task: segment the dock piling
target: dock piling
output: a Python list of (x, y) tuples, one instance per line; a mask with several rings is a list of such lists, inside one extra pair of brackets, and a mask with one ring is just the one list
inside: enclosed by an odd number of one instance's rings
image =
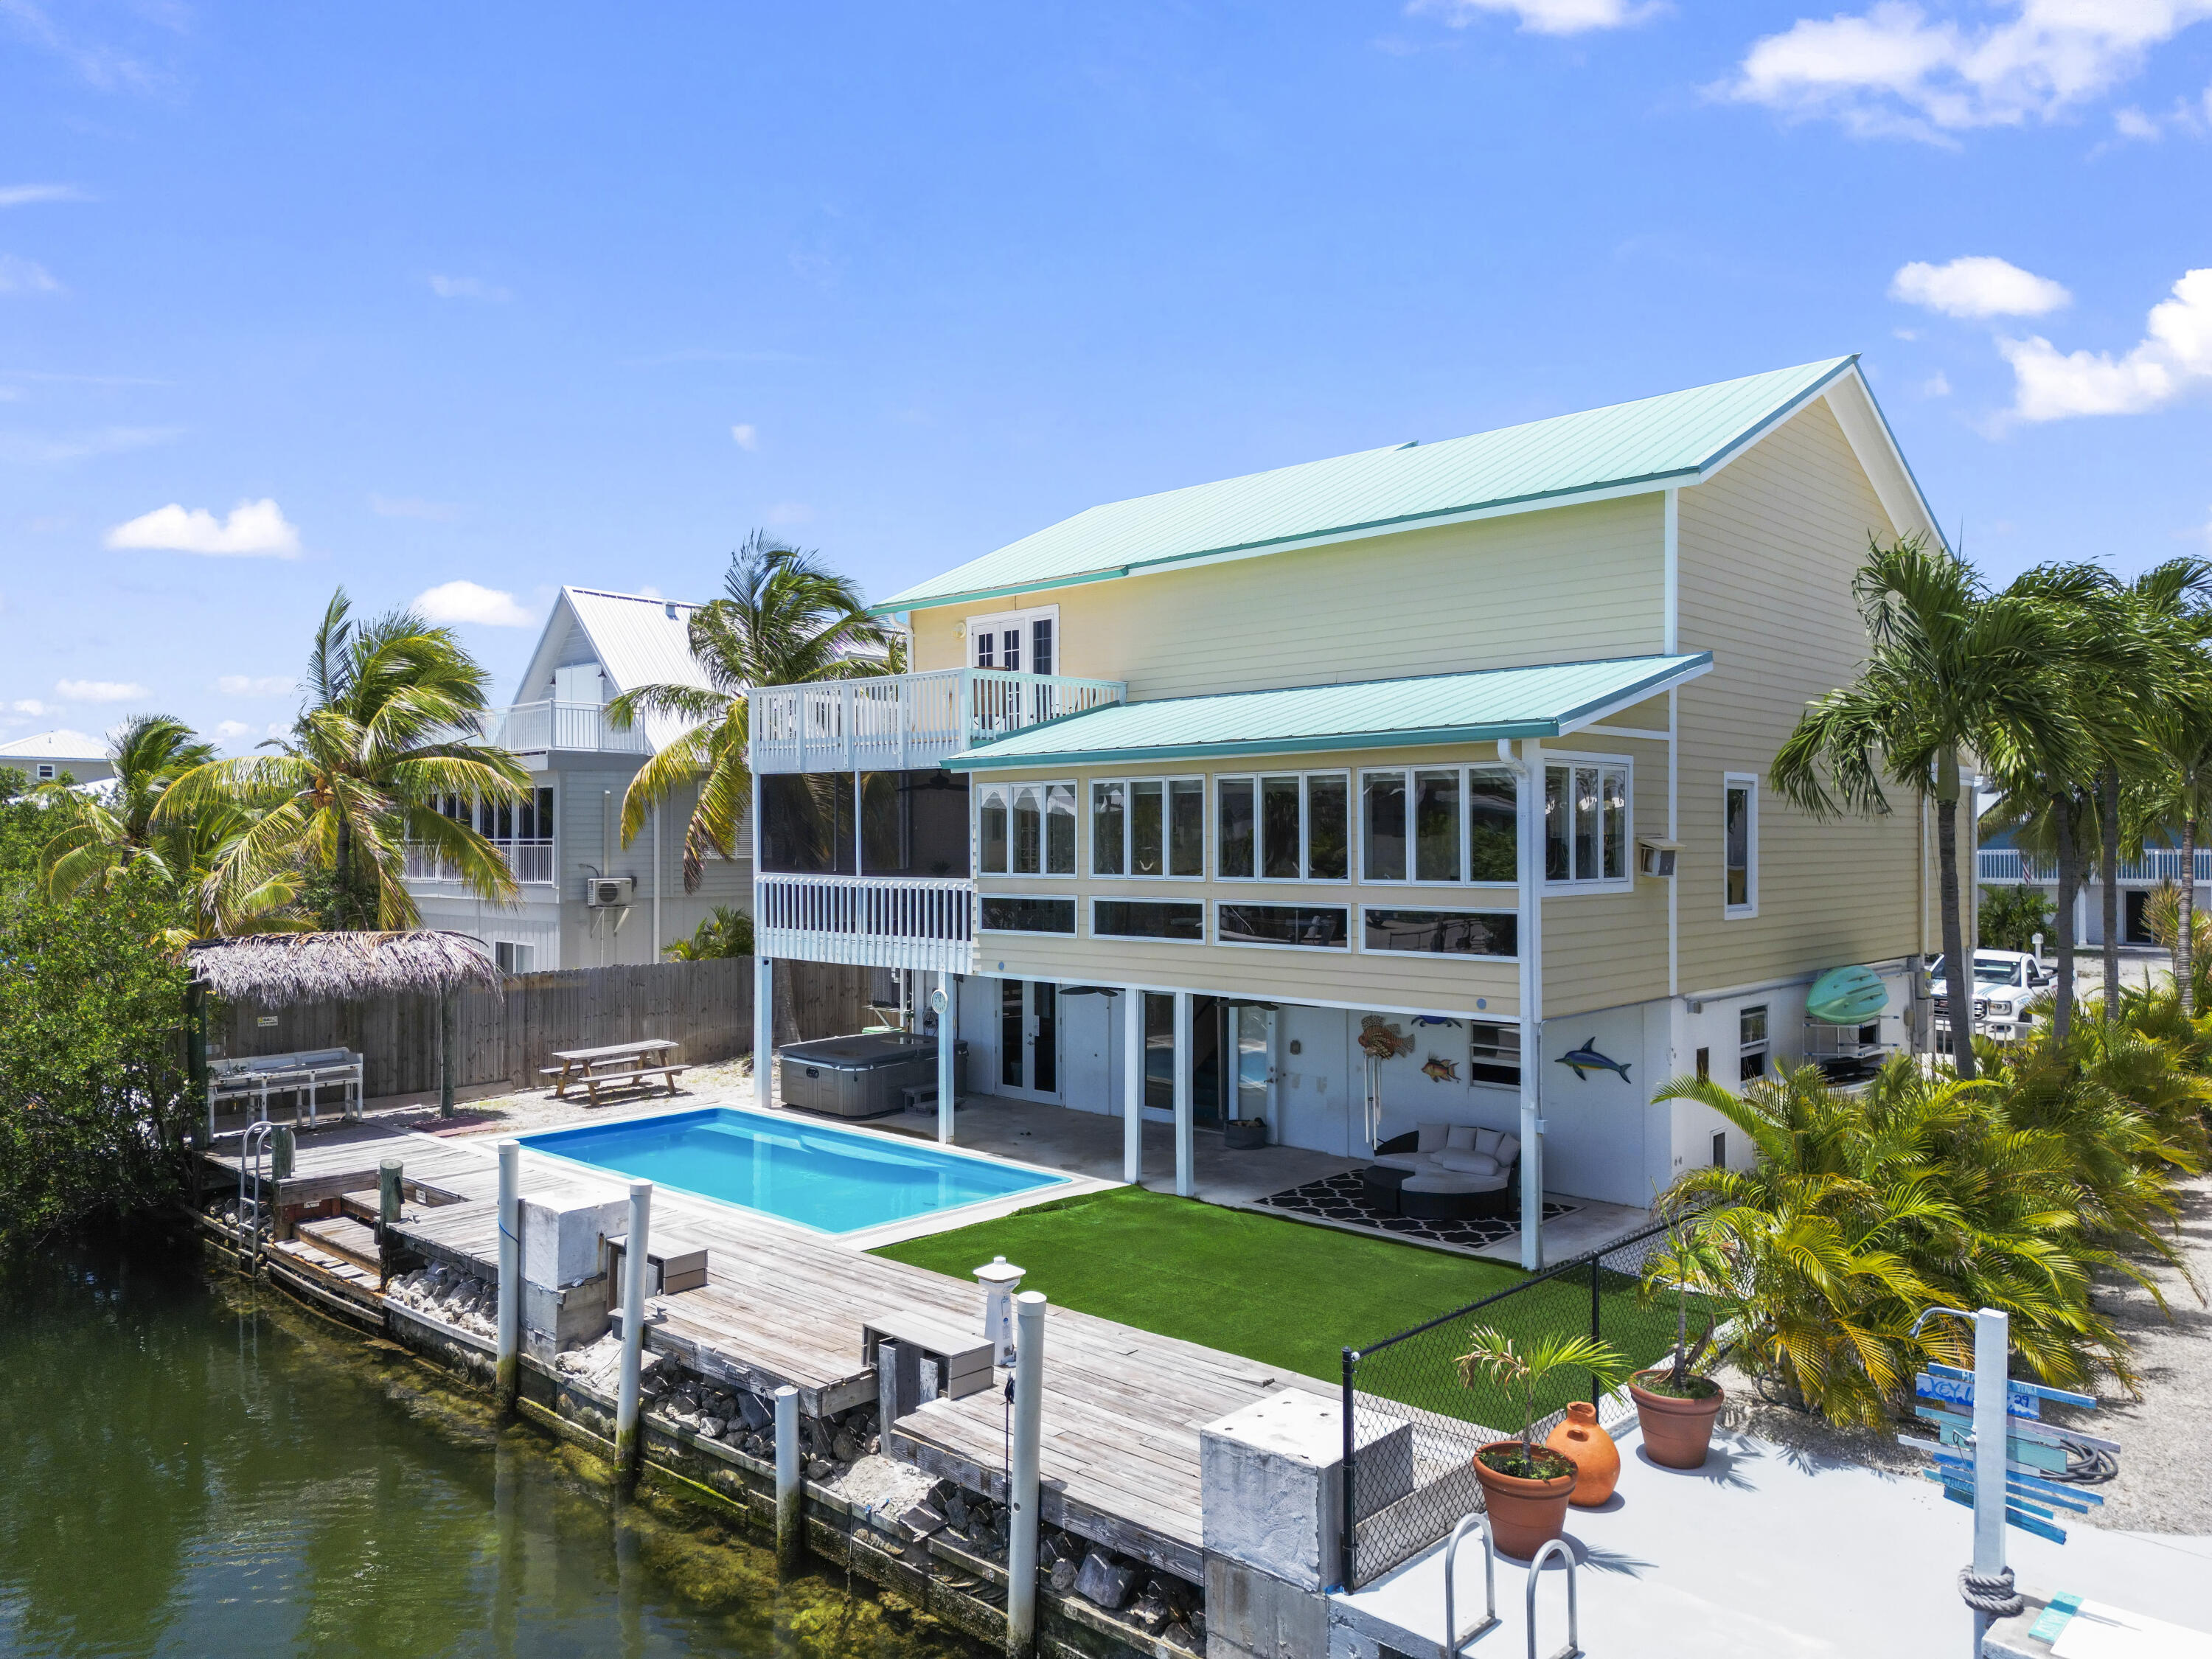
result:
[(1014, 1659), (1030, 1654), (1034, 1647), (1039, 1537), (1039, 1479), (1043, 1352), (1047, 1298), (1042, 1292), (1024, 1291), (1016, 1297), (1016, 1342), (1010, 1504), (1012, 1513), (1007, 1562), (1008, 1581), (1006, 1653)]
[(630, 1182), (628, 1231), (623, 1244), (622, 1302), (623, 1333), (616, 1428), (616, 1457), (618, 1480), (626, 1490), (636, 1479), (641, 1447), (639, 1417), (650, 1214), (653, 1183), (641, 1181)]
[(380, 1161), (379, 1170), (379, 1237), (402, 1218), (402, 1178), (403, 1164), (400, 1159), (389, 1158)]
[(797, 1389), (787, 1383), (776, 1389), (773, 1396), (775, 1445), (776, 1559), (780, 1573), (787, 1575), (798, 1571), (805, 1547)]
[(502, 1413), (514, 1410), (520, 1390), (520, 1262), (519, 1141), (507, 1138), (499, 1142), (498, 1253), (495, 1395)]
[(296, 1137), (295, 1129), (290, 1126), (276, 1126), (272, 1139), (270, 1172), (273, 1180), (280, 1182), (291, 1177), (295, 1170), (296, 1154)]

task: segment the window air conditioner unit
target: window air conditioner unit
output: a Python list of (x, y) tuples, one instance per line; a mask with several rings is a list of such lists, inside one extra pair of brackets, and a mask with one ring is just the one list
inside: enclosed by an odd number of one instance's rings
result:
[(1644, 876), (1654, 878), (1670, 878), (1675, 874), (1677, 855), (1680, 843), (1673, 841), (1650, 838), (1639, 838), (1639, 870)]
[(592, 877), (586, 879), (585, 902), (587, 908), (623, 908), (630, 904), (635, 889), (635, 878), (624, 877)]

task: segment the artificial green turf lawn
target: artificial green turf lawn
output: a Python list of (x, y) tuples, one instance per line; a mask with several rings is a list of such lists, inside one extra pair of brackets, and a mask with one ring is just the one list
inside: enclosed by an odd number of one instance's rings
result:
[(1341, 1376), (1341, 1349), (1374, 1341), (1504, 1289), (1525, 1277), (1517, 1268), (1127, 1187), (881, 1248), (876, 1254), (963, 1279), (999, 1254), (1027, 1270), (1022, 1288), (1042, 1291), (1055, 1304), (1334, 1382)]

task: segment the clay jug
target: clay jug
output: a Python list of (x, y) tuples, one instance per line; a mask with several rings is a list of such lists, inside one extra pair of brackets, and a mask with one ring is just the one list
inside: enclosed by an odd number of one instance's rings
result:
[(1595, 1408), (1587, 1401), (1575, 1401), (1567, 1406), (1567, 1416), (1553, 1431), (1544, 1443), (1574, 1462), (1579, 1474), (1569, 1502), (1577, 1507), (1594, 1508), (1603, 1504), (1613, 1492), (1620, 1473), (1620, 1457), (1613, 1441), (1597, 1420)]

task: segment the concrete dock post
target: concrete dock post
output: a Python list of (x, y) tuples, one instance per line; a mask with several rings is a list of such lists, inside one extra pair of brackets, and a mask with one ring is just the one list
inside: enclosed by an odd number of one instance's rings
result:
[(639, 1416), (650, 1213), (653, 1184), (641, 1180), (629, 1184), (629, 1212), (623, 1248), (622, 1302), (622, 1349), (616, 1421), (616, 1460), (618, 1481), (625, 1489), (635, 1483), (641, 1458)]
[(803, 1556), (805, 1544), (797, 1389), (788, 1384), (777, 1388), (773, 1395), (775, 1484), (775, 1547), (779, 1573), (796, 1573)]
[(499, 1176), (497, 1222), (499, 1231), (497, 1300), (495, 1395), (501, 1410), (512, 1413), (519, 1398), (521, 1286), (520, 1141), (507, 1138), (498, 1144)]
[(1042, 1371), (1047, 1297), (1042, 1292), (1026, 1291), (1016, 1297), (1016, 1355), (1009, 1504), (1012, 1512), (1009, 1538), (1006, 1653), (1010, 1656), (1027, 1656), (1034, 1647), (1039, 1537), (1039, 1478)]

